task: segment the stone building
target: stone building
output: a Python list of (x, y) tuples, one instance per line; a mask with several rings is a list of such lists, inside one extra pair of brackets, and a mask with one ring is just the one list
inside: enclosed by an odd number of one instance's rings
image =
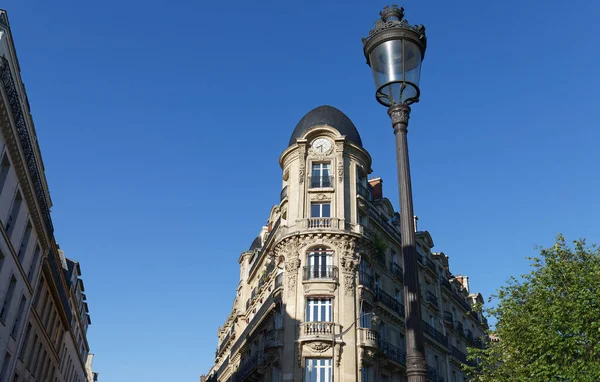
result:
[(56, 243), (50, 210), (52, 203), (44, 171), (44, 166), (26, 92), (21, 77), (19, 64), (6, 11), (0, 10), (0, 372), (0, 381), (27, 381), (80, 382), (92, 380), (86, 371), (85, 365), (89, 351), (86, 334), (90, 319), (79, 264), (66, 258)]
[[(319, 382), (340, 381), (405, 381), (405, 364), (403, 262), (400, 241), (399, 216), (388, 199), (383, 197), (382, 179), (367, 179), (371, 171), (371, 157), (363, 146), (357, 129), (345, 114), (331, 106), (321, 106), (311, 111), (302, 118), (293, 132), (288, 146), (281, 155), (282, 183), (280, 202), (272, 208), (267, 222), (249, 248), (239, 256), (240, 278), (231, 312), (225, 323), (218, 331), (218, 345), (215, 361), (206, 381), (304, 381)], [(433, 252), (434, 242), (427, 230), (416, 232), (423, 322), (426, 344), (426, 357), (430, 381), (465, 381), (459, 365), (466, 361), (467, 346), (480, 346), (488, 323), (473, 304), (483, 303), (482, 295), (469, 291), (468, 277), (450, 273), (448, 256), (440, 252)]]

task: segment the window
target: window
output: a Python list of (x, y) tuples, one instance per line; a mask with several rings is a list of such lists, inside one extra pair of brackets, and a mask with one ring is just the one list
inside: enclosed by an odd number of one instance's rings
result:
[(431, 326), (431, 327), (435, 328), (435, 321), (434, 316), (430, 314), (429, 317), (429, 323)]
[(311, 188), (317, 188), (332, 187), (332, 183), (330, 174), (331, 174), (331, 163), (312, 163), (311, 184)]
[(5, 322), (10, 307), (16, 285), (16, 279), (13, 274), (11, 276), (8, 288), (6, 294), (0, 313), (0, 319)]
[(25, 357), (31, 331), (32, 325), (30, 324), (28, 324), (24, 339), (22, 343), (22, 347), (19, 356), (19, 358), (23, 361)]
[(306, 277), (308, 279), (328, 279), (333, 278), (333, 274), (332, 257), (333, 252), (325, 248), (318, 248), (311, 250), (308, 254), (308, 261)]
[(332, 322), (332, 300), (329, 298), (310, 298), (307, 300), (306, 317), (306, 322)]
[(9, 376), (7, 376), (8, 369), (10, 365), (11, 355), (9, 352), (6, 352), (5, 356), (0, 373), (0, 381), (4, 382), (9, 380)]
[(22, 317), (26, 302), (26, 300), (25, 296), (22, 296), (19, 306), (16, 318), (11, 332), (11, 337), (16, 338), (20, 324), (21, 319)]
[(306, 363), (305, 382), (331, 382), (332, 362), (331, 358), (327, 359), (310, 358), (306, 359)]
[(373, 382), (375, 381), (374, 376), (374, 371), (372, 367), (364, 367), (364, 365), (361, 371), (361, 381), (364, 382)]
[(311, 206), (311, 217), (316, 218), (327, 217), (325, 218), (331, 217), (331, 214), (330, 203), (312, 203)]
[(402, 291), (395, 289), (395, 298), (398, 303), (402, 304), (403, 302)]
[(21, 263), (23, 263), (23, 259), (29, 240), (31, 234), (32, 228), (31, 222), (28, 222), (23, 236), (21, 242), (21, 244), (18, 251), (18, 258)]
[(2, 159), (0, 163), (0, 192), (2, 191), (7, 178), (10, 167), (10, 164), (7, 156), (5, 152), (2, 157)]
[(14, 231), (14, 223), (18, 216), (21, 206), (22, 202), (22, 198), (20, 192), (17, 191), (13, 204), (10, 215), (9, 216), (6, 223), (5, 229), (9, 237), (11, 236), (13, 231)]
[(360, 327), (370, 329), (371, 327), (371, 323), (373, 316), (374, 315), (370, 314), (372, 311), (372, 307), (364, 303), (363, 304), (360, 319)]

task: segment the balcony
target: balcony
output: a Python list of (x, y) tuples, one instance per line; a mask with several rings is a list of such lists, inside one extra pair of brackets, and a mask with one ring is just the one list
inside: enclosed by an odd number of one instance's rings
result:
[(400, 234), (397, 230), (388, 220), (388, 219), (383, 216), (374, 209), (370, 207), (369, 212), (369, 217), (374, 221), (398, 243), (401, 244), (401, 238)]
[(469, 343), (473, 343), (474, 338), (473, 333), (470, 329), (466, 329), (464, 333), (464, 335), (466, 339)]
[(452, 292), (452, 288), (450, 283), (449, 282), (449, 281), (444, 278), (442, 278), (441, 283), (440, 281), (441, 286), (445, 288), (449, 291)]
[(376, 288), (375, 299), (376, 302), (381, 302), (385, 306), (391, 310), (396, 313), (401, 317), (405, 317), (404, 305), (393, 297), (379, 288)]
[(284, 338), (283, 335), (283, 329), (274, 329), (267, 331), (265, 335), (265, 348), (282, 347)]
[(377, 251), (374, 257), (377, 262), (378, 263), (384, 268), (386, 268), (385, 255), (385, 253), (381, 251)]
[(404, 283), (403, 276), (403, 268), (401, 267), (397, 264), (393, 262), (390, 264), (390, 268), (393, 275), (402, 283)]
[(218, 348), (217, 355), (221, 353), (225, 348), (229, 342), (230, 339), (235, 339), (235, 332), (232, 330), (230, 330), (230, 331), (221, 342)]
[(379, 334), (377, 331), (367, 328), (358, 328), (358, 345), (363, 346), (377, 348), (379, 347), (379, 341), (380, 339)]
[(366, 200), (371, 201), (371, 194), (370, 190), (366, 186), (361, 183), (357, 183), (357, 194), (361, 196), (366, 199)]
[(304, 228), (309, 229), (339, 229), (339, 218), (323, 217), (312, 217), (305, 220), (305, 224)]
[(338, 281), (338, 267), (331, 265), (327, 265), (325, 266), (304, 266), (303, 279), (305, 281), (317, 281), (321, 280)]
[(432, 292), (428, 291), (426, 292), (427, 302), (437, 309), (439, 309), (438, 300), (437, 298)]
[(426, 267), (426, 269), (430, 271), (437, 279), (437, 268), (435, 264), (429, 257), (425, 256), (423, 256), (423, 263)]
[(274, 289), (276, 289), (282, 287), (283, 287), (283, 279), (284, 273), (280, 273), (276, 275), (274, 283)]
[(446, 347), (448, 347), (448, 340), (446, 336), (435, 328), (425, 321), (422, 321), (422, 324), (424, 333), (428, 335), (439, 343)]
[(333, 178), (333, 176), (309, 176), (309, 184), (311, 189), (320, 188), (333, 188), (334, 183)]
[(431, 366), (427, 366), (427, 380), (433, 382), (438, 382), (438, 374), (436, 369), (435, 368)]
[(454, 326), (454, 321), (452, 313), (449, 311), (444, 311), (443, 315), (444, 323), (447, 326), (445, 327), (453, 328)]
[(262, 374), (263, 365), (265, 364), (265, 360), (263, 354), (257, 352), (241, 363), (235, 375), (235, 382), (241, 382), (245, 381), (251, 377), (254, 373), (258, 374)]
[(406, 367), (406, 352), (403, 350), (393, 345), (387, 341), (383, 340), (381, 343), (381, 349), (385, 356), (391, 361), (401, 366)]
[(375, 291), (375, 287), (373, 277), (369, 274), (363, 271), (359, 271), (359, 284), (368, 288), (373, 291)]
[(471, 307), (464, 299), (463, 297), (456, 292), (454, 291), (452, 291), (452, 295), (454, 299), (461, 307), (467, 311), (470, 311)]
[(286, 185), (282, 190), (280, 194), (280, 201), (283, 201), (288, 195), (288, 186)]
[(460, 336), (464, 336), (464, 330), (463, 323), (458, 321), (457, 320), (455, 327)]
[(459, 349), (454, 346), (451, 346), (451, 352), (452, 356), (462, 363), (470, 365), (474, 365), (475, 364), (471, 361), (467, 361), (467, 354), (466, 354)]
[(333, 333), (340, 333), (339, 325), (332, 322), (316, 321), (312, 322), (305, 322), (300, 324), (300, 340), (313, 340), (317, 339), (324, 340), (332, 340)]

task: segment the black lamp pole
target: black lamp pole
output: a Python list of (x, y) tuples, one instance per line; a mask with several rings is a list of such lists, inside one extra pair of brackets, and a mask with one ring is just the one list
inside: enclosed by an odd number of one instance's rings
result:
[(407, 127), (411, 109), (409, 105), (419, 100), (420, 91), (418, 87), (421, 63), (425, 52), (426, 44), (425, 28), (421, 26), (410, 26), (404, 18), (404, 9), (394, 5), (385, 7), (368, 37), (363, 39), (364, 53), (372, 69), (377, 90), (376, 95), (378, 102), (387, 107), (395, 136), (400, 207), (402, 251), (404, 260), (404, 281), (406, 341), (406, 371), (408, 382), (427, 382), (427, 369), (425, 359), (420, 297), (411, 182), (407, 138)]

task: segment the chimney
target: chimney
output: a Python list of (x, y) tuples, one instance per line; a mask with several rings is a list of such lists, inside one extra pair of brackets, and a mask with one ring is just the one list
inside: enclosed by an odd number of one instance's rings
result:
[(205, 382), (207, 378), (206, 375), (201, 375), (200, 378), (200, 382)]
[(467, 292), (471, 292), (469, 290), (468, 276), (463, 276), (457, 275), (456, 278)]
[(368, 181), (371, 186), (373, 189), (371, 195), (372, 193), (372, 199), (375, 200), (381, 199), (383, 197), (382, 192), (382, 182), (383, 182), (381, 178), (374, 178)]

